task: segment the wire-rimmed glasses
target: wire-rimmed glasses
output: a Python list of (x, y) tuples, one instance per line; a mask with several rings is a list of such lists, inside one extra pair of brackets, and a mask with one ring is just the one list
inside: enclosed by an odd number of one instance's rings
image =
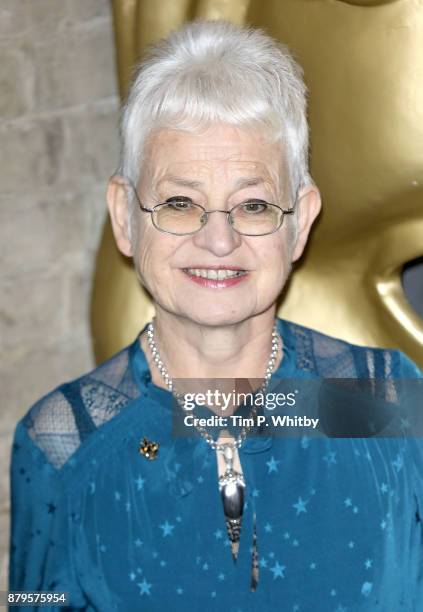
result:
[(150, 208), (145, 207), (141, 202), (135, 187), (132, 183), (128, 181), (135, 195), (141, 211), (150, 213), (154, 227), (159, 231), (179, 236), (195, 234), (203, 228), (207, 222), (210, 215), (217, 212), (226, 214), (228, 222), (233, 230), (242, 235), (253, 236), (261, 236), (275, 233), (282, 225), (284, 216), (294, 212), (294, 207), (284, 209), (279, 206), (257, 198), (250, 198), (228, 210), (207, 210), (201, 205), (194, 202), (191, 198), (183, 196), (175, 196)]

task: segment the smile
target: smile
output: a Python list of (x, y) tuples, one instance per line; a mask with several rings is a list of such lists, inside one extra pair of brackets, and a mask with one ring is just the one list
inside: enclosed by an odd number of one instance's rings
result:
[(227, 278), (237, 277), (238, 276), (245, 275), (247, 272), (243, 270), (223, 269), (217, 269), (194, 268), (186, 268), (183, 272), (199, 277), (215, 280), (224, 280)]
[(222, 268), (218, 269), (208, 268), (183, 268), (183, 272), (187, 275), (189, 279), (205, 287), (220, 288), (230, 287), (244, 280), (248, 276), (248, 272), (246, 270), (238, 269), (228, 269)]

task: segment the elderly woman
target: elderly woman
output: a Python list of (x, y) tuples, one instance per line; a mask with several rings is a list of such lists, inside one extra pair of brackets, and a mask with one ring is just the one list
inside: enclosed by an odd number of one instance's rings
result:
[(18, 424), (13, 447), (12, 479), (13, 507), (10, 590), (68, 592), (67, 609), (93, 611), (226, 610), (343, 611), (378, 610), (389, 612), (422, 610), (422, 524), (423, 490), (418, 445), (396, 438), (252, 437), (246, 427), (210, 431), (200, 423), (196, 437), (172, 435), (172, 416), (177, 379), (260, 379), (262, 392), (274, 378), (418, 378), (418, 369), (399, 351), (358, 347), (276, 318), (276, 303), (294, 263), (301, 255), (320, 206), (320, 195), (307, 170), (308, 135), (304, 86), (300, 70), (287, 50), (261, 32), (221, 22), (194, 22), (160, 42), (139, 67), (121, 117), (122, 153), (120, 170), (109, 182), (107, 198), (115, 238), (121, 253), (133, 259), (137, 275), (153, 299), (156, 315), (132, 344), (86, 375), (64, 384), (39, 401)]

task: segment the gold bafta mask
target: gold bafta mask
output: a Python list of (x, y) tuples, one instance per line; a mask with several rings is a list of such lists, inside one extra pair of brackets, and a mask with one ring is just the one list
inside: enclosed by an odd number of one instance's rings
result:
[[(405, 263), (423, 255), (423, 4), (414, 0), (268, 0), (264, 3), (257, 0), (160, 0), (117, 0), (113, 3), (121, 95), (126, 92), (131, 67), (145, 47), (188, 19), (199, 18), (223, 18), (264, 28), (272, 36), (287, 44), (303, 67), (309, 91), (309, 118), (311, 129), (311, 173), (322, 193), (323, 211), (310, 239), (307, 251), (293, 274), (278, 313), (288, 319), (358, 344), (399, 348), (423, 366), (423, 322), (407, 301), (401, 284), (401, 271)], [(97, 358), (102, 360), (132, 340), (141, 327), (154, 312), (129, 263), (117, 251), (107, 222), (98, 256), (92, 307), (92, 325)]]

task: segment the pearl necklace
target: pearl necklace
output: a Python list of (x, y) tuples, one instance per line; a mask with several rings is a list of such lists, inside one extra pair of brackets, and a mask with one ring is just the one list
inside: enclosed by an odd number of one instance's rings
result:
[[(160, 355), (155, 341), (154, 330), (154, 320), (147, 325), (147, 342), (151, 352), (154, 361), (166, 385), (180, 405), (182, 406), (182, 394), (178, 393)], [(272, 341), (271, 352), (267, 364), (263, 383), (256, 391), (256, 393), (263, 393), (267, 387), (275, 366), (279, 350), (279, 333), (275, 322), (272, 332)], [(206, 430), (204, 427), (197, 427), (198, 430), (210, 445), (214, 449), (224, 451), (228, 444), (219, 445)], [(251, 427), (243, 428), (238, 438), (231, 446), (239, 448), (244, 440), (250, 428)], [(254, 406), (250, 414), (251, 417), (255, 418), (257, 410), (258, 409)]]
[[(196, 426), (198, 431), (211, 447), (222, 454), (225, 462), (225, 473), (219, 477), (219, 489), (222, 498), (228, 533), (232, 546), (232, 554), (235, 562), (238, 554), (241, 525), (244, 504), (245, 482), (243, 475), (233, 468), (235, 450), (241, 446), (252, 425), (242, 428), (241, 432), (234, 442), (219, 444), (207, 431), (205, 427)], [(179, 405), (183, 408), (182, 395), (175, 388), (172, 380), (160, 356), (154, 337), (154, 319), (147, 327), (147, 342), (154, 361), (167, 387), (172, 393)], [(279, 336), (275, 322), (272, 332), (272, 342), (271, 351), (266, 368), (264, 380), (261, 386), (257, 389), (256, 393), (263, 393), (267, 387), (275, 366), (279, 350)], [(252, 590), (256, 590), (258, 571), (257, 565), (256, 572), (252, 578)], [(249, 416), (254, 423), (257, 412), (255, 402)], [(256, 549), (254, 545), (255, 558), (257, 558)]]

